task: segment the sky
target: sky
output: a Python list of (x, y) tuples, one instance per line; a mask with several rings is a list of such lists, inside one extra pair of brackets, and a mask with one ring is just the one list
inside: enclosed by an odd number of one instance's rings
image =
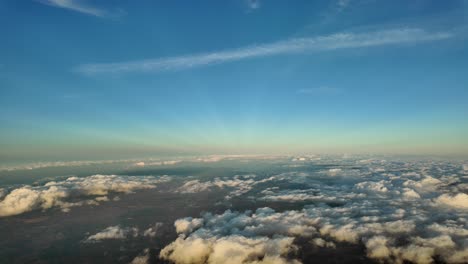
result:
[(197, 154), (377, 153), (423, 155), (468, 155), (468, 25), (468, 1), (390, 1), (368, 0), (307, 1), (241, 0), (213, 1), (153, 1), (3, 0), (0, 4), (0, 160), (97, 159), (144, 156)]

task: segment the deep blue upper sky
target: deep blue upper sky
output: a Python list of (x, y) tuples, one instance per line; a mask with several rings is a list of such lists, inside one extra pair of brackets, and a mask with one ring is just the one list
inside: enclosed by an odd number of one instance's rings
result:
[(0, 24), (2, 35), (0, 43), (0, 158), (6, 160), (59, 158), (63, 159), (184, 153), (277, 153), (367, 152), (415, 154), (468, 154), (468, 26), (468, 1), (398, 1), (358, 0), (318, 1), (96, 1), (60, 0), (16, 1), (0, 1)]

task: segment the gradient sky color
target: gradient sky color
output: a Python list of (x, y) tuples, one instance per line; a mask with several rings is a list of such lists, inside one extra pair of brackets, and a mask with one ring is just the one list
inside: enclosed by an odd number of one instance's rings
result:
[(243, 1), (98, 1), (58, 0), (18, 1), (0, 1), (0, 24), (2, 35), (0, 43), (0, 159), (10, 161), (20, 159), (104, 159), (120, 157), (191, 154), (288, 153), (370, 153), (468, 155), (468, 1), (406, 1), (352, 0), (324, 1)]

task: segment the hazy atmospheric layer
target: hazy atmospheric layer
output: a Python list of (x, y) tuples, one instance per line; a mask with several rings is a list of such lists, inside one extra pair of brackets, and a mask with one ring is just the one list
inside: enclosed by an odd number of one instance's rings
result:
[[(299, 253), (305, 240), (312, 248), (338, 250), (344, 244), (362, 245), (369, 259), (393, 263), (408, 261), (416, 263), (431, 263), (435, 261), (450, 263), (466, 263), (468, 259), (468, 167), (464, 161), (445, 161), (426, 159), (416, 160), (307, 156), (294, 158), (272, 158), (269, 162), (279, 169), (279, 173), (252, 172), (229, 176), (140, 176), (97, 175), (85, 177), (72, 177), (35, 186), (4, 186), (0, 193), (0, 216), (7, 217), (36, 210), (50, 210), (57, 207), (66, 213), (73, 206), (87, 206), (113, 199), (118, 195), (156, 187), (161, 183), (174, 181), (172, 187), (164, 191), (184, 196), (202, 195), (222, 191), (225, 200), (213, 201), (213, 206), (238, 201), (244, 201), (250, 210), (239, 208), (222, 212), (206, 212), (181, 218), (172, 223), (155, 222), (152, 226), (143, 228), (133, 225), (110, 225), (102, 230), (84, 235), (82, 240), (76, 243), (102, 243), (109, 240), (130, 241), (143, 237), (158, 239), (158, 228), (174, 225), (178, 237), (167, 242), (160, 252), (151, 251), (151, 245), (141, 248), (141, 253), (134, 258), (134, 263), (146, 263), (153, 258), (180, 263), (226, 263), (226, 255), (232, 263), (299, 263), (303, 261)], [(235, 157), (190, 159), (191, 164), (196, 162), (213, 165), (227, 159), (234, 159), (246, 165), (257, 162), (251, 158)], [(132, 165), (139, 168), (146, 168), (148, 162), (138, 161)], [(187, 161), (180, 161), (166, 166), (178, 166)], [(267, 203), (278, 209), (264, 207)]]

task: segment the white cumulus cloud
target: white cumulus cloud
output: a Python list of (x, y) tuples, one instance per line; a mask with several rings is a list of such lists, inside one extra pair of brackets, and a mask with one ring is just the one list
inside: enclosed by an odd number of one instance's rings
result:
[(459, 193), (453, 196), (449, 194), (443, 194), (434, 201), (438, 204), (443, 205), (447, 205), (456, 208), (464, 209), (467, 210), (468, 208), (468, 195), (463, 193)]
[[(42, 186), (25, 186), (11, 190), (0, 202), (0, 217), (12, 216), (39, 209), (48, 209), (54, 207), (60, 208), (64, 211), (68, 211), (72, 206), (91, 205), (96, 205), (101, 202), (110, 200), (105, 195), (112, 193), (130, 193), (138, 190), (156, 188), (157, 184), (171, 180), (166, 176), (159, 177), (145, 176), (146, 177), (132, 176), (104, 175), (94, 175), (87, 177), (71, 177), (64, 181), (51, 181)], [(70, 198), (75, 198), (71, 202)]]
[(125, 239), (130, 236), (135, 237), (137, 237), (139, 232), (138, 228), (132, 227), (134, 228), (123, 228), (119, 226), (110, 226), (99, 232), (93, 235), (89, 236), (86, 240), (86, 242), (95, 242), (104, 240), (115, 239)]

